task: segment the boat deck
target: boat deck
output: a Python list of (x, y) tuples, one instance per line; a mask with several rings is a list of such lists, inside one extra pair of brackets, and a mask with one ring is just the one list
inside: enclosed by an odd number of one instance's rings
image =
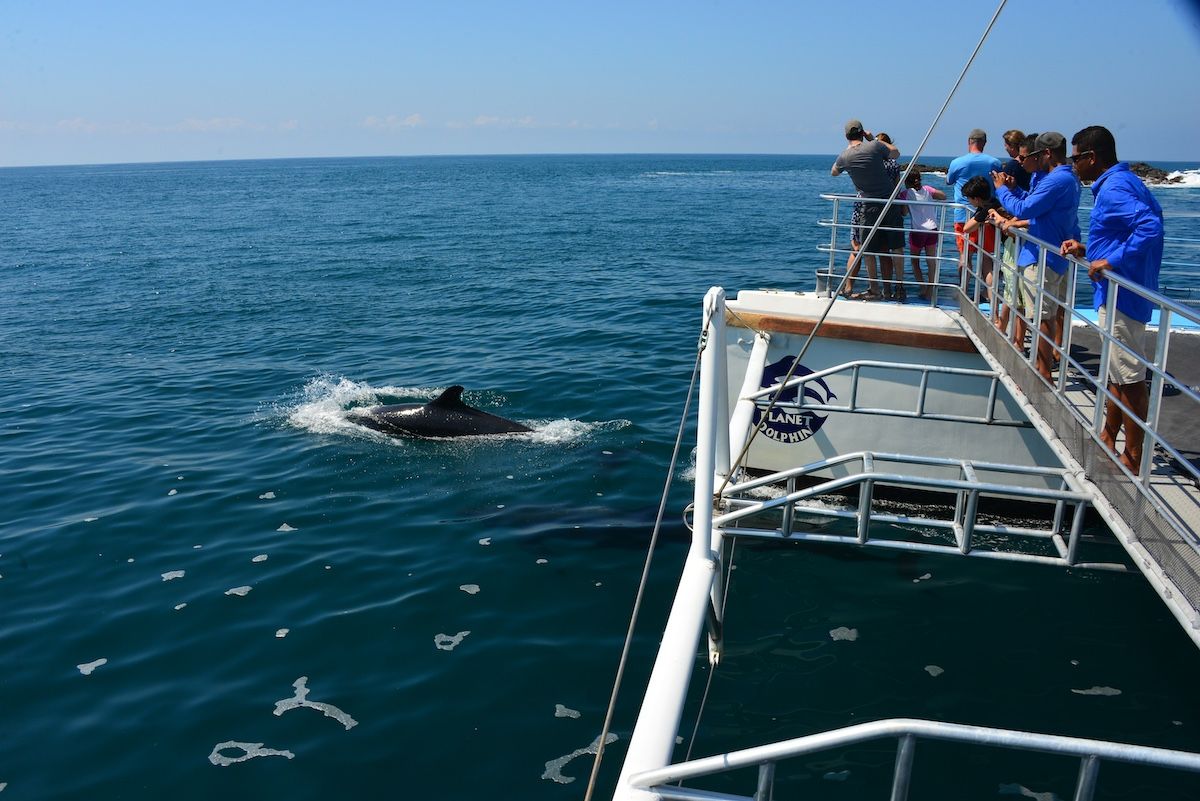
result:
[(1135, 562), (1194, 641), (1200, 643), (1200, 517), (1200, 488), (1188, 468), (1200, 467), (1200, 433), (1195, 425), (1195, 404), (1178, 388), (1200, 385), (1200, 336), (1187, 331), (1171, 332), (1166, 370), (1176, 384), (1164, 387), (1156, 429), (1161, 439), (1171, 444), (1190, 464), (1185, 467), (1160, 447), (1155, 449), (1149, 473), (1139, 481), (1131, 480), (1094, 437), (1097, 412), (1096, 381), (1100, 360), (1100, 339), (1089, 327), (1073, 327), (1062, 393), (1056, 394), (992, 325), (986, 314), (967, 304), (958, 313), (978, 342), (1024, 396), (1049, 430), (1063, 445), (1099, 492), (1096, 504)]

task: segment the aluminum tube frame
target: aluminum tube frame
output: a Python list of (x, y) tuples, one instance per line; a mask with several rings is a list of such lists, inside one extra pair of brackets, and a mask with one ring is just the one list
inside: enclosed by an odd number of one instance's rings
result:
[(1092, 757), (1125, 763), (1175, 769), (1200, 773), (1200, 754), (1175, 750), (1089, 739), (916, 719), (899, 718), (871, 722), (685, 762), (630, 776), (631, 786), (646, 788), (810, 754), (884, 738), (912, 736), (916, 738), (956, 742), (1077, 757), (1081, 759)]
[[(705, 629), (712, 588), (719, 573), (718, 557), (711, 549), (714, 483), (718, 430), (718, 393), (727, 393), (726, 387), (720, 383), (714, 369), (720, 362), (715, 357), (715, 351), (724, 348), (723, 335), (719, 340), (714, 334), (724, 331), (724, 290), (714, 286), (705, 296), (704, 317), (707, 343), (701, 355), (700, 389), (698, 403), (697, 448), (692, 541), (630, 742), (627, 757), (622, 767), (614, 797), (626, 801), (647, 801), (656, 795), (630, 785), (627, 777), (638, 772), (667, 765), (672, 757), (701, 634)], [(728, 434), (727, 421), (721, 419), (720, 426)]]

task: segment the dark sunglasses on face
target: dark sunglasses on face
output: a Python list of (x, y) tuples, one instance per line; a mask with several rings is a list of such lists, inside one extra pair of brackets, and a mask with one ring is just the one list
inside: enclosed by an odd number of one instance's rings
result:
[(1027, 154), (1027, 155), (1021, 157), (1022, 161), (1040, 156), (1046, 149), (1042, 149)]
[(1089, 155), (1094, 156), (1094, 151), (1088, 150), (1090, 151), (1084, 151), (1080, 153), (1072, 155), (1069, 157), (1072, 163), (1077, 163), (1078, 160), (1084, 157)]

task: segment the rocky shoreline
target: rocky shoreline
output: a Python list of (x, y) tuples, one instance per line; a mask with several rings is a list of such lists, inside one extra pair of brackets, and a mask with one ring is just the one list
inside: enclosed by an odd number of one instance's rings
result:
[[(1131, 171), (1148, 184), (1152, 185), (1181, 183), (1184, 179), (1178, 175), (1173, 175), (1164, 170), (1153, 166), (1147, 163), (1138, 161), (1129, 163)], [(915, 169), (923, 173), (945, 173), (947, 168), (943, 166), (928, 165), (917, 162)], [(908, 168), (906, 163), (901, 166), (902, 171)]]

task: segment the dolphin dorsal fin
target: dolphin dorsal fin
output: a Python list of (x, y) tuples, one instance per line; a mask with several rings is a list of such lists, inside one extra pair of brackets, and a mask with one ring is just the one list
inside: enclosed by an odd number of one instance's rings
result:
[(427, 404), (428, 406), (446, 409), (457, 409), (466, 406), (460, 398), (464, 389), (462, 385), (454, 385), (445, 390), (439, 397)]

